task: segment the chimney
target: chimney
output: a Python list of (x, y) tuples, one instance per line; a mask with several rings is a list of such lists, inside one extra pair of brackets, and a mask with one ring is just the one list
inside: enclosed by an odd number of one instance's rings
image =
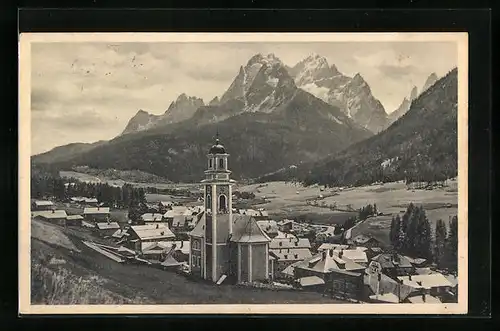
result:
[(159, 227), (159, 224), (156, 224), (156, 229), (160, 228)]
[(180, 248), (183, 248), (184, 242), (185, 241), (181, 241), (181, 245)]
[(100, 207), (98, 205), (97, 210), (100, 210)]
[(409, 281), (413, 280), (412, 279), (411, 275), (409, 275)]
[(338, 256), (341, 260), (343, 256), (343, 249), (339, 252)]
[(55, 211), (56, 210), (52, 209), (52, 213), (55, 213)]
[(425, 302), (426, 302), (426, 300), (425, 293), (422, 293), (422, 301)]
[(326, 258), (326, 256), (327, 252), (325, 251), (323, 251), (322, 256), (322, 260), (325, 260)]
[(329, 256), (332, 257), (333, 257), (333, 249), (330, 249), (329, 252)]

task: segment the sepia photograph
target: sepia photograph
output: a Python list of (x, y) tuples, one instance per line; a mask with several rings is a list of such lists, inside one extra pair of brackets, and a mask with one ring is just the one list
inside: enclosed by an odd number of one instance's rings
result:
[(57, 34), (29, 33), (20, 36), (19, 185), (19, 293), (21, 313), (61, 313), (316, 313), (467, 314), (467, 144), (468, 42), (466, 33), (113, 33), (65, 33)]

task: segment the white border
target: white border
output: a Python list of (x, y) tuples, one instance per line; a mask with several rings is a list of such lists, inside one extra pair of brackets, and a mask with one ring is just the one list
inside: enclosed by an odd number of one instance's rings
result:
[[(206, 314), (394, 314), (467, 314), (468, 281), (467, 266), (468, 258), (468, 198), (467, 193), (468, 161), (468, 33), (462, 33), (39, 33), (21, 34), (19, 41), (19, 102), (19, 222), (19, 313), (24, 314), (191, 314), (197, 313)], [(64, 306), (30, 305), (30, 217), (29, 212), (30, 190), (30, 166), (31, 118), (30, 109), (31, 79), (31, 42), (173, 42), (181, 43), (202, 42), (386, 42), (456, 42), (458, 47), (458, 179), (458, 191), (459, 197), (458, 220), (459, 245), (458, 250), (459, 261), (458, 274), (458, 303), (452, 304), (301, 304), (197, 305), (70, 305)]]

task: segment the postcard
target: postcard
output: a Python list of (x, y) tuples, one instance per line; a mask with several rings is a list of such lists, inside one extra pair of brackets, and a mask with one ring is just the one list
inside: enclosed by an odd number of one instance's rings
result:
[(21, 314), (86, 314), (105, 313), (148, 314), (467, 314), (467, 295), (468, 37), (466, 33), (21, 33), (19, 41), (19, 297)]

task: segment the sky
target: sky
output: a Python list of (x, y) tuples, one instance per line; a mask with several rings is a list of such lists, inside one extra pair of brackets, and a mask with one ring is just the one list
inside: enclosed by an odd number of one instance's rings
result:
[(312, 53), (325, 57), (330, 65), (335, 64), (342, 74), (350, 76), (360, 73), (369, 84), (374, 96), (381, 101), (387, 113), (394, 111), (415, 85), (420, 91), (428, 75), (434, 72), (440, 77), (457, 65), (457, 48), (454, 42), (338, 42), (262, 43), (251, 42), (227, 43), (212, 42), (200, 43), (145, 42), (115, 43), (78, 42), (31, 43), (31, 113), (32, 155), (47, 151), (57, 146), (75, 142), (91, 142), (110, 139), (120, 134), (129, 120), (140, 109), (156, 114), (164, 113), (170, 103), (183, 93), (202, 98), (207, 103), (216, 96), (221, 96), (227, 89), (237, 74), (241, 65), (245, 65), (253, 55), (273, 53), (287, 65), (292, 66)]

